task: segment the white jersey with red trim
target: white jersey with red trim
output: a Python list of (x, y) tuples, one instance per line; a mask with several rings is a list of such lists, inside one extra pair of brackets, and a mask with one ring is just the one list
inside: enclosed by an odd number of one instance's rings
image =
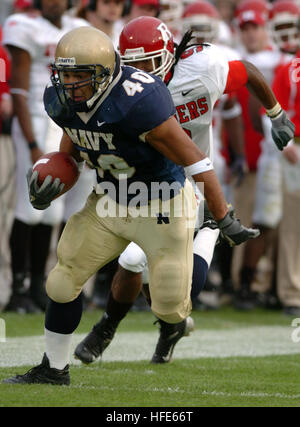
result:
[(40, 116), (45, 115), (43, 103), (43, 95), (45, 87), (49, 82), (50, 72), (50, 65), (54, 60), (55, 49), (58, 42), (64, 34), (73, 29), (82, 26), (89, 25), (87, 21), (78, 18), (72, 17), (66, 14), (62, 17), (62, 28), (56, 27), (48, 20), (39, 15), (21, 14), (12, 14), (5, 22), (3, 30), (3, 44), (14, 46), (29, 52), (31, 58), (30, 85), (28, 103), (31, 114)]
[(172, 96), (176, 109), (176, 117), (181, 126), (204, 153), (213, 161), (213, 147), (212, 128), (213, 108), (216, 102), (222, 95), (225, 89), (229, 70), (228, 61), (219, 47), (210, 44), (206, 44), (189, 48), (184, 52), (175, 68), (174, 75), (168, 86)]
[(248, 53), (244, 55), (244, 59), (256, 66), (259, 70), (264, 76), (268, 83), (271, 85), (273, 80), (276, 69), (281, 65), (291, 60), (292, 56), (288, 54), (282, 52), (276, 49), (271, 49), (271, 48), (259, 52), (253, 53)]
[[(213, 116), (213, 132), (215, 147), (215, 149), (221, 149), (221, 130), (223, 119), (228, 119), (236, 117), (241, 114), (241, 110), (240, 106), (237, 102), (235, 106), (230, 111), (224, 112), (224, 106), (227, 100), (229, 99), (230, 95), (224, 94), (218, 101), (215, 105)], [(224, 45), (219, 45), (219, 48), (222, 49), (222, 52), (228, 61), (232, 61), (241, 60), (241, 57), (238, 51), (228, 46)]]

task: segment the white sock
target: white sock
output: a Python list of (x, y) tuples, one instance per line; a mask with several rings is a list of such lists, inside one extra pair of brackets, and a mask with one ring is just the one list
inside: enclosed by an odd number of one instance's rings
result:
[(55, 368), (61, 370), (68, 364), (69, 364), (71, 351), (72, 337), (73, 334), (63, 334), (57, 333), (50, 331), (45, 328), (46, 353), (47, 357), (48, 357), (51, 368)]
[(205, 227), (199, 231), (194, 240), (193, 245), (193, 252), (197, 255), (201, 256), (207, 263), (209, 268), (211, 263), (214, 251), (214, 248), (219, 235), (219, 229), (212, 229)]

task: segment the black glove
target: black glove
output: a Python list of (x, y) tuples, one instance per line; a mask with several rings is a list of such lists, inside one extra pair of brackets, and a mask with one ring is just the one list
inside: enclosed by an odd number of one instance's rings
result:
[(63, 189), (65, 184), (61, 182), (59, 178), (55, 178), (53, 182), (52, 176), (48, 175), (41, 186), (38, 185), (38, 171), (32, 171), (32, 168), (29, 168), (27, 175), (27, 179), (30, 201), (32, 205), (35, 209), (42, 210), (46, 209), (50, 206), (51, 202)]
[(236, 177), (236, 186), (239, 186), (242, 182), (245, 176), (246, 170), (246, 165), (245, 156), (241, 155), (236, 155), (231, 165), (230, 164), (230, 168), (232, 175)]
[(228, 242), (230, 246), (238, 245), (246, 241), (251, 238), (255, 238), (260, 235), (260, 231), (257, 229), (247, 228), (240, 224), (240, 221), (233, 216), (235, 215), (231, 212), (228, 212), (223, 219), (217, 222), (221, 233), (223, 238)]
[(278, 148), (281, 152), (283, 149), (294, 136), (295, 129), (295, 125), (288, 119), (286, 112), (282, 110), (279, 115), (274, 118), (271, 118), (272, 126), (271, 131), (272, 137)]

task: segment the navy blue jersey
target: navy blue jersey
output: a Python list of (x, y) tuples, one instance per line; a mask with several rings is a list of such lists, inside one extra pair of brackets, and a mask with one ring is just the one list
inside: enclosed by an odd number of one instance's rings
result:
[[(127, 178), (127, 185), (136, 182), (144, 182), (150, 190), (151, 182), (164, 182), (171, 183), (178, 182), (178, 187), (183, 187), (185, 177), (183, 168), (175, 164), (145, 142), (142, 135), (166, 121), (169, 117), (175, 114), (175, 109), (170, 93), (160, 78), (153, 76), (129, 66), (124, 66), (121, 73), (102, 97), (93, 111), (86, 113), (77, 113), (71, 114), (63, 110), (57, 97), (55, 88), (51, 86), (46, 89), (44, 96), (45, 109), (49, 115), (70, 137), (83, 158), (96, 169), (98, 183), (109, 181), (119, 188), (120, 179)], [(128, 199), (132, 198), (135, 194), (128, 194)]]

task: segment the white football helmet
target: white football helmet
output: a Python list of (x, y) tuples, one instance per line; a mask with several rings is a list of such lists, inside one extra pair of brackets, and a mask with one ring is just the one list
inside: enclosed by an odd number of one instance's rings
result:
[(269, 28), (273, 39), (275, 43), (282, 51), (290, 53), (295, 53), (299, 49), (300, 45), (300, 33), (299, 29), (300, 13), (300, 9), (296, 3), (292, 0), (278, 0), (273, 3), (272, 8), (270, 12), (269, 24)]
[(181, 18), (183, 10), (183, 6), (182, 1), (178, 0), (160, 0), (160, 9), (159, 18), (171, 28), (173, 28), (177, 30), (180, 30), (181, 24)]
[(217, 10), (212, 4), (207, 1), (203, 0), (199, 0), (189, 4), (184, 10), (182, 17), (183, 32), (193, 29), (193, 36), (197, 39), (212, 43), (216, 41), (218, 37), (219, 31), (219, 26), (220, 18), (219, 14)]

